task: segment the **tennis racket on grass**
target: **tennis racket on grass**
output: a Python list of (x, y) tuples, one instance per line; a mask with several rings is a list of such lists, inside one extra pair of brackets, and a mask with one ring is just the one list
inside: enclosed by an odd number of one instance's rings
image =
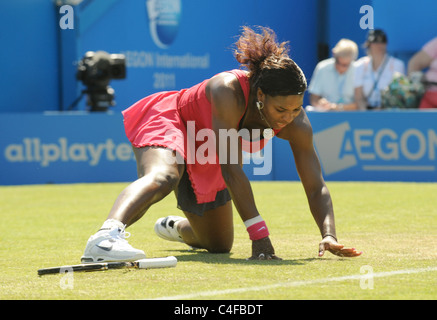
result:
[(177, 263), (177, 259), (173, 256), (158, 258), (148, 258), (135, 261), (131, 262), (117, 262), (95, 263), (91, 263), (74, 265), (70, 265), (38, 269), (38, 275), (54, 274), (58, 273), (73, 272), (96, 271), (101, 271), (111, 269), (133, 268), (134, 269), (147, 269), (162, 268), (175, 267)]

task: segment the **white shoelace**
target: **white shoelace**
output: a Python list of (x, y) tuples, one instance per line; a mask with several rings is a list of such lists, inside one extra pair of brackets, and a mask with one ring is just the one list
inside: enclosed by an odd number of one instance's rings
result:
[(119, 228), (117, 230), (118, 232), (114, 235), (115, 234), (111, 234), (111, 239), (110, 237), (109, 241), (114, 242), (118, 240), (124, 243), (127, 243), (127, 240), (125, 240), (131, 236), (130, 232), (125, 231), (125, 226), (123, 229)]

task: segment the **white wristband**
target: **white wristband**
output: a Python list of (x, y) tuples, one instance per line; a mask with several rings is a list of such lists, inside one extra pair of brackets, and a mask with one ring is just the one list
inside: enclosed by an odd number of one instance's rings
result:
[(246, 227), (247, 228), (257, 223), (264, 221), (262, 217), (259, 215), (255, 217), (247, 220), (245, 221), (244, 222), (244, 223)]

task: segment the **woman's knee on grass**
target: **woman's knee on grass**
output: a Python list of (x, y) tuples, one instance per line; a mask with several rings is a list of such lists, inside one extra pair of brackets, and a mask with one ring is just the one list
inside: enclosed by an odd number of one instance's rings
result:
[(221, 253), (230, 253), (230, 252), (232, 248), (232, 242), (226, 243), (227, 242), (223, 242), (219, 243), (214, 243), (208, 244), (208, 245), (205, 249), (210, 253), (220, 254)]
[(234, 237), (233, 236), (233, 229), (230, 233), (229, 230), (222, 230), (222, 232), (216, 232), (212, 234), (206, 235), (201, 239), (199, 239), (201, 244), (202, 244), (204, 249), (211, 253), (229, 253), (232, 249)]
[[(196, 248), (201, 248), (206, 250), (211, 253), (228, 253), (231, 251), (233, 243), (233, 228), (221, 229), (215, 225), (210, 228), (204, 226), (199, 228), (199, 225), (195, 224), (197, 228), (193, 229), (192, 223), (198, 222), (199, 218), (194, 221), (183, 221), (178, 224), (178, 230), (181, 234), (185, 243)], [(186, 213), (189, 217), (193, 218), (193, 216)]]

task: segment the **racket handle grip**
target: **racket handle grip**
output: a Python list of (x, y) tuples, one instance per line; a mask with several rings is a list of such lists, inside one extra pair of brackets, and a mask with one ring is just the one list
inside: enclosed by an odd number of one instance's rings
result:
[(177, 259), (173, 256), (168, 256), (170, 257), (156, 258), (149, 258), (138, 260), (137, 259), (138, 264), (138, 268), (143, 269), (162, 268), (175, 267), (177, 263)]

